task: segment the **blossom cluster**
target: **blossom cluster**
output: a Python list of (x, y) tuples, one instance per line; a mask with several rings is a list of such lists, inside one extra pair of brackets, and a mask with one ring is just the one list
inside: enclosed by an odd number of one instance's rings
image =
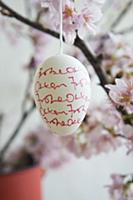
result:
[[(75, 39), (77, 34), (80, 38), (84, 38), (87, 32), (89, 33), (93, 33), (93, 35), (96, 31), (96, 27), (97, 22), (101, 19), (102, 13), (101, 9), (103, 4), (104, 4), (104, 0), (83, 0), (85, 1), (79, 0), (78, 2), (70, 0), (64, 0), (63, 3), (63, 31), (65, 39), (65, 41), (69, 43), (73, 43)], [(57, 31), (59, 31), (59, 5), (60, 1), (58, 0), (52, 0), (46, 1), (41, 0), (41, 4), (44, 8), (48, 8), (47, 12), (44, 15), (41, 22), (44, 26), (50, 28), (54, 29), (53, 28)], [(36, 4), (39, 5), (39, 1), (32, 1)], [(38, 5), (37, 8), (39, 7)]]
[(133, 77), (132, 77), (128, 79), (126, 79), (122, 78), (118, 79), (115, 80), (115, 84), (110, 84), (106, 86), (109, 90), (109, 94), (114, 103), (118, 106), (122, 106), (128, 113), (133, 113)]
[(109, 82), (114, 83), (116, 78), (121, 78), (123, 77), (127, 79), (131, 78), (133, 75), (133, 59), (132, 55), (133, 49), (133, 45), (128, 42), (127, 43), (121, 35), (117, 35), (109, 34), (107, 35), (105, 35), (97, 37), (97, 41), (95, 45), (95, 49), (97, 54), (102, 54), (103, 59), (102, 60), (101, 66), (107, 77)]
[(112, 183), (112, 184), (108, 186), (108, 190), (111, 198), (113, 200), (132, 200), (133, 198), (133, 179), (132, 175), (125, 175), (117, 174), (113, 174), (111, 175)]
[(63, 164), (68, 162), (71, 158), (70, 154), (65, 150), (60, 140), (60, 138), (54, 135), (47, 129), (41, 126), (37, 128), (36, 129), (36, 130), (30, 132), (26, 135), (22, 144), (14, 149), (8, 154), (5, 162), (4, 171), (8, 172), (25, 168), (36, 165), (38, 165), (45, 168), (46, 169), (57, 168), (62, 166)]
[(114, 109), (112, 105), (109, 105), (105, 107), (94, 107), (94, 106), (89, 109), (87, 114), (80, 128), (79, 132), (76, 134), (71, 135), (61, 139), (66, 148), (77, 157), (84, 157), (88, 159), (92, 156), (95, 155), (105, 152), (109, 152), (111, 150), (115, 150), (121, 145), (121, 141), (120, 138), (116, 138), (115, 135), (118, 133), (121, 126), (121, 117), (118, 112)]

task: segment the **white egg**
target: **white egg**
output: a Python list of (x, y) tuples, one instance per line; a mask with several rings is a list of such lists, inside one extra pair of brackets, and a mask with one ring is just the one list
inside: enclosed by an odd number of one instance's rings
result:
[(83, 64), (73, 57), (64, 54), (62, 55), (52, 56), (45, 61), (37, 70), (34, 80), (34, 96), (36, 105), (44, 121), (45, 121), (52, 131), (52, 132), (62, 136), (62, 135), (66, 135), (74, 133), (81, 123), (84, 118), (88, 108), (90, 100), (90, 94), (91, 90), (90, 83), (90, 79), (88, 73)]

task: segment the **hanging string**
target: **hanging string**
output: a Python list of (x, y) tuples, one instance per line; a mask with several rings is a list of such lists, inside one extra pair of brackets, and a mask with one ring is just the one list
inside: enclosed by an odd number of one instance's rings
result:
[(60, 43), (59, 54), (62, 54), (63, 52), (63, 0), (60, 0), (59, 10), (60, 24), (60, 32), (59, 30), (60, 34)]

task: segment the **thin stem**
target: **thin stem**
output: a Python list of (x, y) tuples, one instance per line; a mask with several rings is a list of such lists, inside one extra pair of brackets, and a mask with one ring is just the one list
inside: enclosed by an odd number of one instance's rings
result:
[(33, 78), (33, 71), (31, 70), (29, 70), (28, 79), (24, 94), (24, 99), (23, 99), (21, 108), (22, 110), (22, 115), (26, 110), (27, 103), (29, 100), (30, 91), (31, 87)]
[(16, 128), (11, 135), (11, 136), (8, 140), (6, 144), (5, 144), (3, 148), (0, 152), (0, 162), (4, 161), (3, 160), (3, 158), (7, 150), (18, 133), (20, 129), (26, 120), (27, 118), (34, 109), (35, 107), (35, 105), (34, 102), (30, 109), (26, 112), (24, 112)]
[(85, 56), (86, 58), (90, 63), (93, 67), (96, 73), (99, 78), (100, 82), (100, 84), (103, 88), (108, 95), (108, 91), (106, 87), (105, 89), (105, 85), (109, 83), (108, 82), (104, 73), (101, 68), (101, 60), (96, 57), (89, 49), (86, 45), (84, 41), (82, 40), (77, 36), (74, 44), (78, 47), (79, 47), (79, 48)]
[(129, 138), (124, 135), (120, 134), (116, 134), (113, 136), (122, 138), (126, 140), (131, 140)]
[(115, 20), (112, 24), (111, 26), (111, 30), (112, 30), (117, 26), (118, 26), (125, 16), (131, 7), (133, 3), (133, 0), (130, 0), (126, 5), (124, 9), (123, 9)]

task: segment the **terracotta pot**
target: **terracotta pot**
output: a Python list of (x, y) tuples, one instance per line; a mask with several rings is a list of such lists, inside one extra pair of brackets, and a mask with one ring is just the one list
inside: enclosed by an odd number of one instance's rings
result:
[(43, 173), (42, 169), (38, 168), (40, 167), (34, 167), (36, 168), (32, 168), (24, 170), (19, 172), (13, 173), (6, 175), (0, 175), (0, 200), (41, 200), (41, 176)]

